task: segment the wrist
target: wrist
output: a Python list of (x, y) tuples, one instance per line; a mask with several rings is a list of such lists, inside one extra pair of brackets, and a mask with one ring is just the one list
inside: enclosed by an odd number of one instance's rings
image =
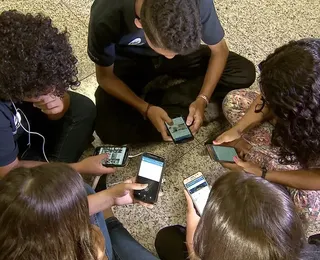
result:
[(266, 167), (264, 165), (261, 169), (261, 176), (260, 174), (261, 178), (266, 179), (266, 176), (268, 171)]
[(150, 108), (154, 105), (152, 105), (148, 103), (148, 105), (144, 113), (144, 115), (143, 115), (145, 120), (146, 120), (150, 117), (148, 116), (149, 114)]
[(108, 203), (108, 205), (111, 207), (116, 205), (116, 196), (113, 194), (112, 189), (113, 188), (108, 188), (110, 189), (107, 189), (103, 191), (106, 194), (104, 195), (107, 199)]
[(239, 123), (233, 126), (233, 128), (235, 128), (237, 132), (240, 136), (244, 133), (245, 129), (245, 127), (244, 127), (240, 124)]
[(76, 172), (81, 173), (82, 173), (82, 167), (81, 160), (80, 162), (74, 163), (69, 163), (68, 165), (76, 171)]
[(150, 103), (148, 103), (143, 100), (142, 101), (136, 108), (140, 113), (143, 117), (145, 113), (145, 111), (146, 111), (149, 104)]
[(207, 96), (202, 94), (199, 94), (196, 99), (197, 102), (203, 106), (203, 108), (206, 108), (208, 106), (209, 102), (209, 100)]

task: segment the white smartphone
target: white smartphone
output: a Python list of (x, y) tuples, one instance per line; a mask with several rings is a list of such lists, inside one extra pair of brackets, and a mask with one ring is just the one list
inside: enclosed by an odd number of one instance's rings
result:
[(199, 172), (195, 174), (184, 180), (184, 185), (186, 189), (190, 195), (197, 210), (200, 216), (202, 215), (204, 209), (208, 199), (210, 192), (210, 188), (202, 173), (200, 172)]

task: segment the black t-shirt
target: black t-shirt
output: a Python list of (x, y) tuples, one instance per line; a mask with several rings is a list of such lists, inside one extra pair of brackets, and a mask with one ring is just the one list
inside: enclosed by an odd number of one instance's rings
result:
[[(135, 10), (135, 0), (95, 0), (92, 6), (90, 19), (88, 45), (88, 53), (93, 62), (101, 66), (109, 66), (114, 63), (117, 51), (117, 48), (125, 48), (127, 52), (135, 52), (133, 53), (149, 56), (158, 56), (148, 45), (145, 38), (143, 30), (136, 27), (134, 21), (136, 17)], [(224, 36), (224, 31), (219, 20), (212, 0), (199, 0), (201, 22), (202, 24), (202, 41), (209, 45), (214, 45), (220, 42)]]
[(4, 102), (0, 101), (0, 167), (5, 166), (13, 162), (17, 158), (19, 150), (18, 148), (17, 139), (21, 134), (22, 130), (20, 126), (21, 118), (22, 117), (18, 116), (11, 102)]

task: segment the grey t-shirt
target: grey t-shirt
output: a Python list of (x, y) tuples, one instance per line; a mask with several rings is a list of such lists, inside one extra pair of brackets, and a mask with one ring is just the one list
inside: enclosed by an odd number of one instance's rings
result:
[[(143, 30), (136, 27), (134, 21), (136, 17), (135, 8), (135, 0), (95, 0), (92, 6), (90, 18), (88, 44), (88, 53), (93, 62), (101, 66), (109, 66), (114, 63), (117, 51), (117, 47), (125, 48), (127, 52), (132, 52), (138, 54), (149, 56), (158, 56), (148, 45), (145, 38)], [(224, 31), (219, 20), (212, 0), (199, 0), (200, 15), (202, 27), (202, 40), (209, 45), (214, 45), (220, 42), (224, 36)]]

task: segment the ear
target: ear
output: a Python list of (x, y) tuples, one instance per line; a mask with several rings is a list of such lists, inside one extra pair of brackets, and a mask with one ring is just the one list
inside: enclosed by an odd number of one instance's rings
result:
[(137, 28), (142, 29), (143, 28), (141, 23), (139, 19), (135, 18), (134, 22)]

